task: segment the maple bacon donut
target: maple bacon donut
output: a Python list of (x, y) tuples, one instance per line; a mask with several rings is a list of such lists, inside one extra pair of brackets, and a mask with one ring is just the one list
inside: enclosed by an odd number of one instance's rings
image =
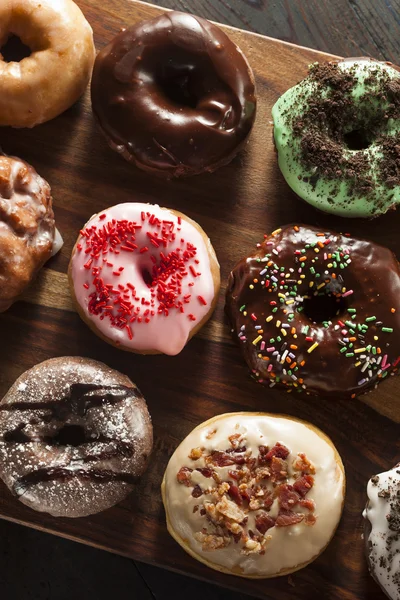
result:
[(166, 177), (182, 177), (215, 170), (231, 161), (246, 141), (255, 119), (256, 101), (253, 73), (243, 53), (220, 28), (204, 19), (181, 12), (171, 11), (123, 30), (97, 56), (93, 73), (91, 90), (93, 111), (102, 131), (111, 147), (127, 160), (143, 170)]
[(240, 412), (216, 416), (195, 428), (184, 440), (170, 459), (162, 484), (162, 493), (169, 533), (190, 555), (212, 568), (227, 573), (249, 578), (265, 578), (288, 574), (307, 565), (320, 555), (331, 539), (339, 522), (343, 507), (345, 488), (344, 469), (339, 455), (332, 442), (321, 431), (309, 424), (288, 417), (259, 413)]
[(151, 421), (144, 398), (128, 377), (96, 361), (78, 357), (61, 357), (46, 361), (23, 373), (0, 402), (0, 476), (19, 501), (35, 510), (65, 517), (82, 517), (102, 511), (121, 501), (131, 492), (147, 465), (153, 438)]
[(17, 36), (30, 50), (30, 54), (19, 62), (13, 61), (7, 62), (0, 54), (0, 124), (15, 127), (32, 127), (56, 117), (67, 109), (82, 95), (89, 81), (95, 57), (92, 29), (79, 8), (72, 0), (9, 0), (0, 3), (0, 48), (5, 45), (10, 36)]
[(240, 345), (245, 359), (256, 381), (270, 387), (276, 386), (291, 391), (328, 395), (355, 396), (375, 387), (388, 376), (397, 373), (400, 362), (400, 264), (389, 249), (369, 241), (301, 225), (287, 225), (266, 236), (253, 253), (239, 262), (230, 274), (226, 299), (226, 310), (232, 326), (232, 330)]
[(163, 353), (171, 355), (178, 354), (189, 340), (211, 316), (217, 300), (220, 284), (219, 264), (209, 239), (199, 225), (181, 213), (154, 205), (138, 203), (127, 203), (117, 205), (102, 211), (90, 219), (81, 232), (73, 251), (69, 269), (71, 293), (81, 317), (97, 335), (106, 341), (124, 350), (145, 354)]

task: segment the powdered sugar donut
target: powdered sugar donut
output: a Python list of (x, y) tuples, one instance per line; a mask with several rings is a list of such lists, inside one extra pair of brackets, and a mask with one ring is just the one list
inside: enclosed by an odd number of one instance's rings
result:
[(77, 357), (62, 357), (46, 361), (23, 373), (0, 403), (0, 476), (13, 494), (24, 504), (36, 510), (57, 516), (80, 517), (102, 511), (121, 501), (133, 488), (134, 484), (146, 468), (153, 441), (151, 420), (141, 393), (128, 377), (96, 361)]
[(210, 567), (219, 571), (248, 578), (265, 578), (288, 574), (305, 566), (316, 558), (325, 548), (331, 539), (339, 522), (343, 507), (345, 487), (344, 468), (338, 452), (329, 438), (313, 425), (288, 417), (259, 413), (242, 412), (219, 415), (201, 424), (190, 433), (176, 450), (167, 467), (162, 485), (162, 492), (169, 532), (190, 555)]
[(71, 292), (79, 313), (82, 318), (96, 334), (106, 341), (124, 350), (145, 354), (163, 353), (171, 355), (177, 355), (189, 340), (211, 316), (217, 299), (220, 285), (220, 274), (218, 261), (209, 239), (199, 225), (181, 213), (154, 205), (139, 203), (126, 203), (111, 207), (93, 216), (82, 230), (72, 253), (69, 270)]

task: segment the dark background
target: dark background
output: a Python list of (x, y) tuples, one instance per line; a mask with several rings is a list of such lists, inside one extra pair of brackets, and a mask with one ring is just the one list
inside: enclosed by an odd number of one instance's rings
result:
[[(198, 600), (246, 600), (244, 596), (187, 578), (32, 530), (0, 520), (0, 600), (73, 600), (113, 598), (120, 600), (127, 598), (145, 600), (151, 599)], [(268, 0), (155, 0), (157, 5), (195, 13), (206, 18), (266, 35), (342, 56), (368, 56), (400, 64), (400, 0), (281, 0), (273, 2)]]

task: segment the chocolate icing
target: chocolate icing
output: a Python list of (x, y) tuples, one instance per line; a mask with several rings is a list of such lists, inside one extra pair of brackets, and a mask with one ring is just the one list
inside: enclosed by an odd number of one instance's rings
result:
[(125, 376), (95, 361), (76, 357), (61, 357), (44, 362), (23, 374), (7, 393), (0, 405), (0, 476), (12, 492), (25, 504), (37, 510), (49, 512), (55, 516), (81, 517), (106, 509), (123, 499), (146, 468), (152, 445), (152, 426), (145, 402), (138, 388)]
[(233, 270), (229, 279), (226, 308), (234, 332), (238, 337), (244, 357), (257, 381), (271, 386), (276, 385), (310, 393), (345, 395), (359, 394), (376, 385), (379, 381), (397, 370), (400, 362), (400, 266), (391, 250), (365, 240), (320, 231), (312, 227), (290, 225), (267, 237), (255, 252), (241, 261)]
[(255, 117), (256, 101), (253, 77), (244, 55), (222, 30), (205, 20), (188, 14), (172, 11), (149, 21), (145, 21), (120, 32), (97, 57), (92, 77), (92, 103), (94, 113), (111, 146), (140, 168), (169, 176), (185, 176), (213, 170), (230, 161), (251, 130)]

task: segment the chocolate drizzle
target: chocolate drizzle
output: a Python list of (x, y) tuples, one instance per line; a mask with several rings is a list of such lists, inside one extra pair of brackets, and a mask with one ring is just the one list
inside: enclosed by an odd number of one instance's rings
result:
[(70, 386), (68, 395), (58, 400), (44, 400), (40, 402), (16, 402), (0, 405), (0, 411), (12, 412), (17, 411), (28, 411), (43, 410), (50, 411), (51, 416), (42, 418), (47, 421), (51, 419), (64, 420), (69, 415), (85, 416), (88, 410), (107, 404), (115, 404), (131, 397), (135, 397), (135, 388), (118, 385), (114, 386), (107, 386), (92, 384), (75, 383)]
[(109, 483), (114, 481), (127, 483), (131, 485), (137, 482), (139, 478), (127, 473), (118, 473), (108, 470), (101, 470), (92, 468), (88, 469), (73, 469), (65, 467), (53, 467), (51, 468), (45, 468), (34, 471), (18, 479), (13, 486), (13, 490), (14, 494), (20, 497), (32, 486), (42, 483), (50, 482), (56, 480), (66, 482), (77, 478), (94, 483)]
[(92, 79), (92, 100), (93, 110), (111, 147), (142, 169), (169, 176), (185, 176), (215, 169), (229, 162), (249, 133), (255, 119), (256, 101), (254, 84), (249, 67), (243, 55), (221, 29), (203, 19), (179, 12), (172, 11), (149, 21), (142, 22), (123, 31), (97, 56)]

